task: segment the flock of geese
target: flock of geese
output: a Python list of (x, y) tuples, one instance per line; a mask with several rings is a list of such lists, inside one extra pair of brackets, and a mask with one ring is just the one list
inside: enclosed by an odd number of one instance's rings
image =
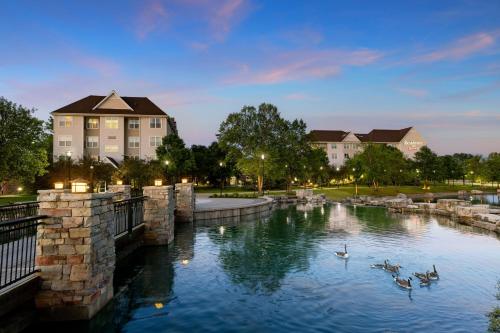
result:
[[(388, 259), (386, 259), (383, 264), (372, 264), (370, 268), (375, 268), (382, 269), (387, 272), (391, 273), (392, 276), (395, 283), (402, 288), (408, 289), (412, 289), (412, 277), (408, 277), (406, 280), (399, 277), (400, 269), (402, 266), (398, 264), (394, 265), (390, 264)], [(433, 265), (433, 271), (427, 271), (424, 273), (415, 272), (413, 275), (420, 280), (420, 286), (428, 286), (431, 282), (439, 279), (439, 275), (436, 269), (435, 265)], [(336, 256), (343, 259), (349, 259), (349, 254), (347, 250), (347, 246), (345, 243), (344, 247), (344, 251), (336, 251), (334, 252)]]

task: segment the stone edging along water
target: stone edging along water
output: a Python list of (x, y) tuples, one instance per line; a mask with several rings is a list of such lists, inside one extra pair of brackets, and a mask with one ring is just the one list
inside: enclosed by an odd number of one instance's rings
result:
[(195, 210), (194, 215), (194, 221), (216, 220), (221, 219), (239, 219), (246, 216), (256, 216), (269, 215), (273, 207), (274, 201), (271, 197), (263, 197), (263, 201), (255, 203), (255, 202), (249, 204), (236, 207), (229, 207), (211, 208), (200, 210)]
[(412, 199), (403, 194), (401, 194), (396, 197), (375, 198), (365, 197), (348, 199), (347, 203), (371, 206), (379, 206), (386, 207), (390, 212), (405, 213), (412, 213), (443, 216), (449, 217), (460, 223), (496, 232), (500, 235), (500, 207), (494, 208), (486, 204), (480, 204), (474, 205), (469, 201), (457, 199), (438, 199), (436, 203), (414, 203)]

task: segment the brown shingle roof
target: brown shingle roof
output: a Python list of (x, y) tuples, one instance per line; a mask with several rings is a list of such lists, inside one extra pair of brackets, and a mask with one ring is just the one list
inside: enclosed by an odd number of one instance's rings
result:
[(377, 142), (381, 143), (390, 142), (400, 142), (404, 137), (412, 128), (412, 127), (397, 130), (375, 129), (367, 134), (354, 134), (363, 142)]
[(341, 131), (335, 130), (313, 130), (309, 133), (309, 137), (310, 141), (317, 142), (340, 142), (350, 133), (348, 132)]
[(167, 114), (163, 111), (148, 98), (146, 97), (120, 97), (134, 110), (118, 109), (100, 109), (92, 110), (96, 105), (103, 100), (107, 96), (101, 96), (91, 95), (51, 112), (54, 113), (61, 113), (76, 114), (80, 113), (87, 114), (105, 114), (128, 115), (157, 115), (166, 116)]

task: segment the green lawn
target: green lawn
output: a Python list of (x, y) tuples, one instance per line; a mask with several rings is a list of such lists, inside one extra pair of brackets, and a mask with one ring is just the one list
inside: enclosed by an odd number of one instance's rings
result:
[(2, 195), (4, 196), (0, 196), (0, 206), (5, 205), (6, 205), (17, 202), (34, 201), (36, 201), (37, 196), (35, 195)]
[[(486, 191), (494, 191), (497, 189), (491, 187), (483, 188), (476, 186), (473, 187), (469, 185), (457, 185), (453, 186), (444, 184), (436, 185), (431, 185), (430, 190), (423, 190), (421, 186), (387, 186), (381, 187), (376, 191), (369, 187), (365, 186), (358, 186), (358, 195), (383, 196), (395, 196), (399, 193), (410, 194), (439, 193), (456, 192), (460, 190), (465, 190), (469, 191), (473, 189), (480, 189)], [(317, 194), (324, 193), (329, 199), (336, 200), (341, 200), (355, 195), (355, 188), (352, 184), (348, 186), (340, 186), (340, 188), (333, 187), (325, 188), (318, 188), (314, 189), (314, 193)], [(236, 187), (227, 187), (223, 189), (222, 193), (243, 193), (241, 192), (254, 193), (251, 191)], [(220, 189), (214, 188), (200, 187), (195, 190), (198, 193), (220, 194)], [(265, 191), (272, 195), (285, 195), (285, 191), (280, 190)]]

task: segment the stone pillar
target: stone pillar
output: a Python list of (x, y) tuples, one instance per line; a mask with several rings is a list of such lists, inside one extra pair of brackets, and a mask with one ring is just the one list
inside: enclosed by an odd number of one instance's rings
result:
[(130, 199), (131, 197), (131, 185), (108, 185), (108, 192), (115, 193), (114, 199), (117, 200), (121, 200)]
[(113, 193), (72, 193), (67, 190), (42, 190), (37, 192), (40, 203), (40, 214), (52, 216), (38, 226), (37, 235), (35, 264), (40, 271), (41, 287), (35, 298), (35, 302), (42, 320), (87, 320), (93, 317), (113, 296), (113, 275), (115, 264)]
[(176, 221), (181, 222), (193, 222), (194, 219), (195, 201), (194, 187), (192, 183), (178, 183), (175, 185), (176, 197), (176, 206), (175, 213)]
[(143, 194), (147, 197), (144, 203), (144, 222), (145, 226), (144, 237), (144, 243), (147, 245), (165, 245), (173, 241), (174, 237), (174, 213), (175, 203), (173, 195), (173, 186), (147, 186), (143, 188)]

